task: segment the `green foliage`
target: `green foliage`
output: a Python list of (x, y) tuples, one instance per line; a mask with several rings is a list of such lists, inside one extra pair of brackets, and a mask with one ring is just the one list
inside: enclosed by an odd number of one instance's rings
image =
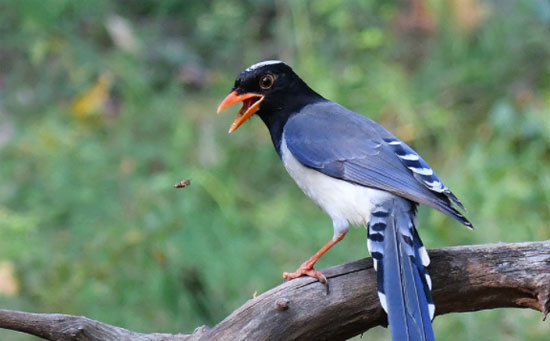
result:
[[(477, 230), (469, 232), (451, 219), (424, 207), (420, 211), (420, 230), (428, 247), (480, 243), (549, 239), (550, 232), (550, 47), (548, 43), (549, 8), (544, 1), (472, 2), (430, 2), (415, 21), (401, 2), (320, 0), (315, 2), (161, 1), (28, 1), (0, 2), (0, 262), (12, 263), (14, 272), (0, 275), (0, 289), (7, 276), (18, 285), (15, 294), (0, 293), (0, 305), (5, 308), (78, 314), (139, 331), (190, 332), (199, 324), (214, 324), (254, 295), (279, 284), (282, 271), (292, 271), (332, 236), (330, 220), (300, 192), (285, 173), (262, 123), (254, 119), (229, 137), (226, 133), (231, 117), (214, 115), (216, 106), (231, 87), (234, 77), (244, 68), (257, 61), (273, 57), (286, 60), (314, 88), (327, 97), (378, 120), (416, 148), (463, 201)], [(502, 310), (439, 317), (434, 322), (436, 335), (445, 340), (482, 339), (489, 335), (496, 339), (544, 340), (550, 329), (534, 311)], [(349, 236), (320, 261), (319, 268), (367, 256), (364, 230), (352, 230)], [(191, 179), (191, 187), (175, 190), (171, 185), (185, 178)], [(27, 339), (9, 332), (1, 332), (1, 339)], [(368, 334), (387, 337), (387, 331), (378, 328)]]

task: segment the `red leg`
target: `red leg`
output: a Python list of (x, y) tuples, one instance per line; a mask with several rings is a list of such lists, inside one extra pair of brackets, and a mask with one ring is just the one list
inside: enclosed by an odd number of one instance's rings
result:
[(309, 259), (302, 264), (297, 270), (297, 271), (293, 273), (283, 272), (283, 280), (289, 280), (297, 278), (303, 276), (309, 276), (318, 279), (322, 283), (326, 284), (327, 282), (326, 278), (321, 272), (314, 270), (314, 265), (319, 258), (324, 254), (333, 246), (344, 238), (345, 232), (338, 235), (337, 240), (331, 240), (327, 243), (317, 252)]

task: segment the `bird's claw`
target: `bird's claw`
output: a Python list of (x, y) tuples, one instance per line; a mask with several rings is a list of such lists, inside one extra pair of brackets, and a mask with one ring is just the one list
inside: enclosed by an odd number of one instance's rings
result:
[(305, 276), (311, 277), (316, 279), (320, 282), (325, 285), (328, 294), (329, 288), (328, 281), (325, 275), (321, 272), (316, 270), (312, 267), (300, 267), (298, 270), (293, 273), (284, 272), (283, 275), (283, 281), (290, 280), (300, 277)]

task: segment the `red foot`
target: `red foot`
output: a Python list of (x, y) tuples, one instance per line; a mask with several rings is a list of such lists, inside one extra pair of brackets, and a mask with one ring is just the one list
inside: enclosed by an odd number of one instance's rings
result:
[(308, 266), (307, 264), (303, 264), (296, 272), (292, 273), (284, 272), (283, 275), (283, 281), (287, 280), (291, 280), (302, 276), (307, 276), (315, 278), (324, 284), (327, 284), (327, 280), (325, 276), (320, 272), (314, 269), (313, 266)]
[(283, 272), (283, 281), (287, 280), (291, 280), (303, 276), (307, 276), (315, 278), (325, 285), (328, 295), (329, 291), (329, 288), (327, 280), (325, 276), (321, 272), (314, 270), (314, 265), (318, 259), (334, 245), (343, 239), (346, 233), (340, 233), (336, 239), (331, 240), (324, 245), (319, 251), (308, 260), (301, 265), (296, 272), (292, 273)]

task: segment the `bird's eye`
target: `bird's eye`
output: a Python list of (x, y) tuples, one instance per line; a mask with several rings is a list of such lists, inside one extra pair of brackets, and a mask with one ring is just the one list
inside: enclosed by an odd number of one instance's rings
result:
[(273, 86), (274, 80), (274, 79), (273, 75), (269, 74), (266, 74), (261, 77), (259, 84), (261, 88), (265, 90), (269, 89)]

